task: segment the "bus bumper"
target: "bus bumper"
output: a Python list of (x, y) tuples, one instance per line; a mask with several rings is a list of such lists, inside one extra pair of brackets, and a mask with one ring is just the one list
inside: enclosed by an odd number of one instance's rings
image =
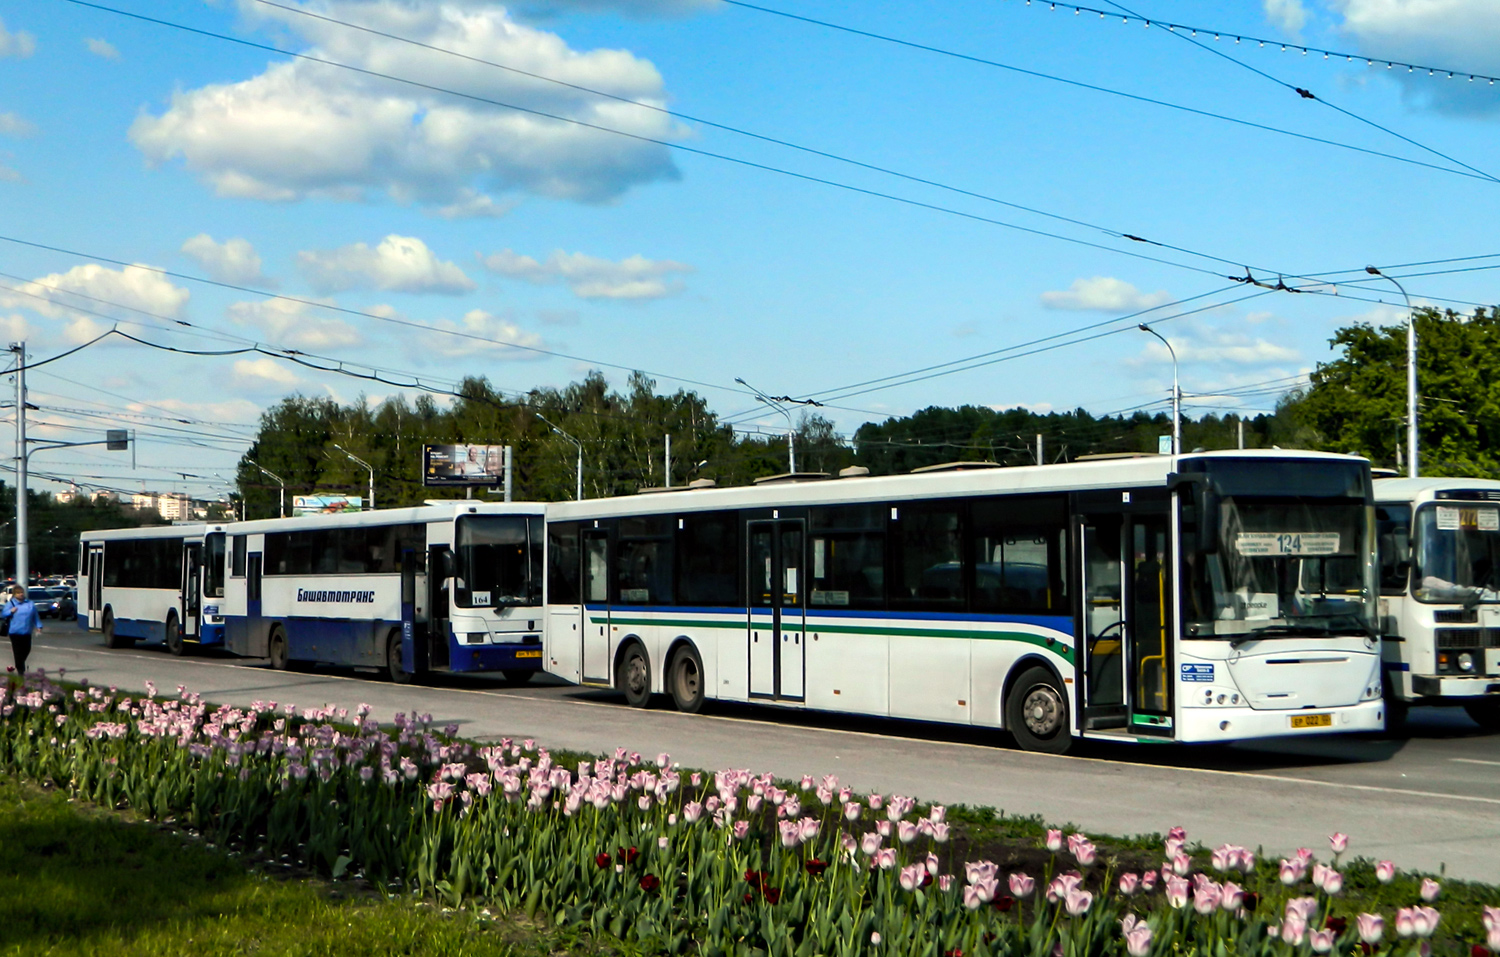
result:
[(540, 671), (542, 664), (541, 645), (490, 645), (480, 646), (455, 644), (450, 650), (450, 672), (522, 671)]
[(1500, 676), (1444, 676), (1410, 675), (1412, 694), (1417, 697), (1456, 698), (1500, 697)]
[(225, 638), (225, 624), (200, 624), (198, 644), (204, 647), (224, 646)]
[[(1211, 708), (1180, 708), (1177, 742), (1200, 743), (1246, 739), (1383, 730), (1385, 726), (1385, 704), (1378, 699), (1351, 706), (1280, 711), (1217, 707)], [(1325, 726), (1294, 728), (1292, 722), (1293, 717), (1305, 718), (1327, 715), (1330, 722)]]

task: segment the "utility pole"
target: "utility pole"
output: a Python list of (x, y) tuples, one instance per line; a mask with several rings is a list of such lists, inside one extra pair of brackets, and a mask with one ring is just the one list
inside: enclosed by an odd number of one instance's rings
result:
[(795, 443), (795, 427), (790, 411), (780, 402), (751, 385), (742, 378), (736, 377), (734, 381), (751, 390), (760, 401), (786, 417), (788, 426), (787, 437), (789, 464), (788, 470), (790, 474), (796, 474)]
[(373, 466), (354, 455), (337, 443), (333, 443), (334, 447), (338, 449), (356, 463), (369, 471), (369, 478), (368, 509), (372, 511), (375, 509), (375, 486), (374, 482), (375, 472)]
[(1043, 434), (1036, 434), (1036, 459), (1038, 465), (1045, 464), (1043, 446)]
[(278, 517), (285, 518), (285, 482), (278, 476), (254, 461), (246, 459), (247, 462), (256, 468), (265, 475), (278, 483), (279, 489), (279, 502)]
[(25, 341), (11, 344), (10, 350), (16, 357), (16, 546), (16, 582), (24, 587), (29, 586), (28, 486), (28, 456), (26, 430)]
[(1164, 343), (1172, 360), (1173, 370), (1172, 405), (1172, 455), (1181, 455), (1181, 391), (1179, 383), (1178, 362), (1175, 352), (1170, 342), (1146, 323), (1138, 323), (1138, 329), (1154, 336)]
[(1367, 273), (1387, 280), (1397, 287), (1405, 299), (1408, 311), (1407, 328), (1407, 445), (1408, 477), (1419, 478), (1418, 399), (1417, 345), (1414, 312), (1410, 298), (1403, 286), (1397, 280), (1372, 265), (1365, 268)]
[(664, 472), (664, 488), (671, 488), (671, 436), (669, 432), (665, 437)]
[(1238, 435), (1237, 444), (1237, 448), (1242, 451), (1245, 447), (1244, 441), (1244, 421), (1242, 417), (1237, 420), (1237, 431)]
[(507, 444), (503, 449), (503, 478), (504, 502), (512, 502), (513, 484), (513, 447)]

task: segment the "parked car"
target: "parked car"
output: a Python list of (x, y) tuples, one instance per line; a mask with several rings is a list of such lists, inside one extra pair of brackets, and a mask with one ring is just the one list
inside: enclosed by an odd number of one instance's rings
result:
[(76, 595), (65, 588), (42, 588), (34, 587), (29, 589), (28, 596), (37, 608), (38, 615), (43, 618), (71, 619), (76, 617)]

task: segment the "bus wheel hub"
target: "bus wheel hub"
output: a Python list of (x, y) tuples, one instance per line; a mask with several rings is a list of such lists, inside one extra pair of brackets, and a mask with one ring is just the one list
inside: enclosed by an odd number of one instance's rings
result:
[(1025, 698), (1024, 709), (1025, 721), (1029, 731), (1038, 736), (1048, 735), (1056, 731), (1059, 725), (1062, 708), (1062, 703), (1054, 688), (1043, 685), (1032, 689)]

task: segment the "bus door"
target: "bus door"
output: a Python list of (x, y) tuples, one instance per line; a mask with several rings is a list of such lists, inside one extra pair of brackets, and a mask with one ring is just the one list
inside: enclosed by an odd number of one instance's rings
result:
[(749, 521), (747, 538), (749, 561), (748, 627), (749, 635), (749, 697), (802, 701), (805, 696), (805, 611), (804, 526), (802, 520)]
[(202, 556), (203, 546), (201, 542), (184, 542), (181, 601), (182, 634), (185, 640), (198, 640), (200, 635), (202, 576)]
[(86, 602), (89, 628), (94, 629), (101, 627), (102, 597), (102, 586), (104, 559), (104, 544), (100, 542), (91, 542), (88, 546), (86, 564), (88, 579)]
[(1087, 511), (1078, 519), (1078, 570), (1081, 596), (1078, 647), (1082, 726), (1085, 730), (1128, 728), (1135, 733), (1171, 735), (1170, 557), (1168, 547), (1168, 519), (1162, 506), (1140, 493), (1123, 493), (1139, 499), (1108, 510)]
[(580, 675), (583, 683), (606, 684), (610, 682), (611, 659), (610, 650), (610, 561), (608, 532), (601, 529), (585, 529), (580, 532), (582, 538), (581, 547), (581, 617)]
[(426, 642), (428, 650), (426, 658), (427, 666), (435, 670), (447, 670), (450, 666), (451, 647), (450, 624), (450, 587), (455, 575), (454, 554), (448, 545), (433, 545), (429, 547), (426, 578), (427, 596), (426, 606), (427, 610)]
[(249, 552), (247, 556), (246, 569), (246, 613), (247, 647), (243, 654), (254, 657), (264, 657), (268, 654), (269, 630), (263, 619), (262, 581), (264, 560), (262, 552)]

